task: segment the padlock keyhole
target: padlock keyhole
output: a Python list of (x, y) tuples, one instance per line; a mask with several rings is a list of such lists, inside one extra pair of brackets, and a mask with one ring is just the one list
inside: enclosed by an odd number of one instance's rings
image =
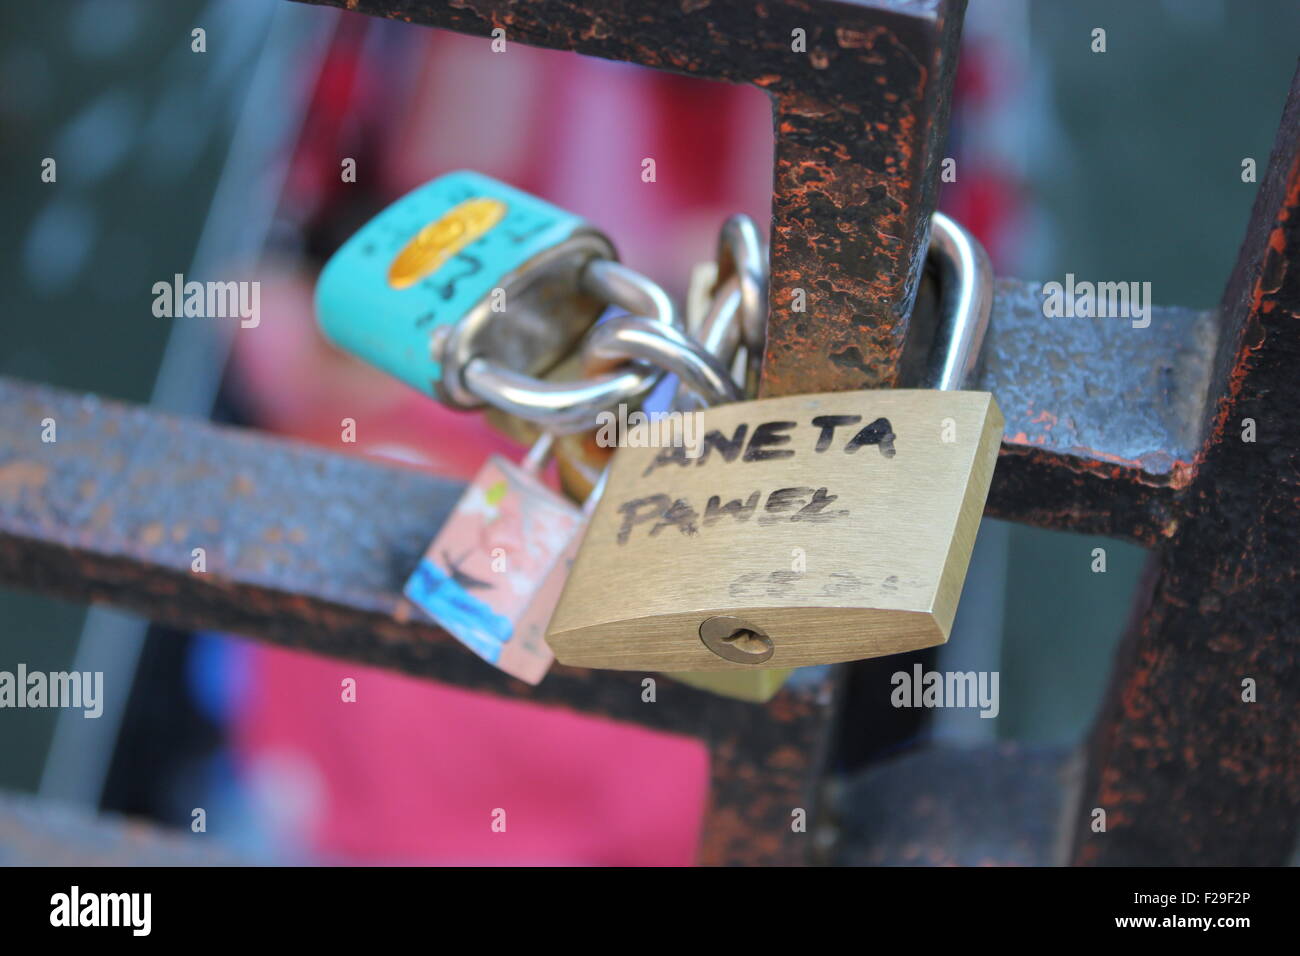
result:
[(716, 616), (706, 620), (700, 625), (699, 632), (702, 642), (711, 652), (727, 661), (742, 664), (761, 664), (771, 658), (775, 650), (773, 642), (764, 632), (742, 620), (731, 616)]
[(746, 629), (741, 629), (729, 637), (722, 639), (727, 643), (735, 647), (742, 653), (756, 656), (764, 652), (769, 645), (754, 631)]

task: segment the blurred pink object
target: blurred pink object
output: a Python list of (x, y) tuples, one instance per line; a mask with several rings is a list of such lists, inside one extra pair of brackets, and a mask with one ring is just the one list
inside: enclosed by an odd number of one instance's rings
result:
[[(477, 864), (686, 865), (694, 860), (707, 784), (707, 753), (699, 742), (548, 708), (496, 698), (287, 650), (258, 647), (248, 697), (236, 729), (236, 744), (245, 765), (292, 766), (297, 778), (319, 781), (324, 785), (302, 786), (290, 802), (298, 819), (306, 821), (306, 845), (329, 859), (358, 863)], [(346, 676), (357, 680), (356, 703), (342, 702), (341, 683)], [(505, 810), (505, 832), (493, 832), (494, 811)]]

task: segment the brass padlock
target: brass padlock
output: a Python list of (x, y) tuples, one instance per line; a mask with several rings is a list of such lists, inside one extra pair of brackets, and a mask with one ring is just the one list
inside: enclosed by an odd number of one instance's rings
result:
[(704, 671), (737, 668), (779, 668), (857, 660), (941, 644), (949, 635), (998, 453), (1004, 420), (990, 393), (956, 391), (975, 364), (988, 320), (992, 274), (979, 244), (949, 220), (936, 215), (931, 244), (944, 272), (942, 343), (929, 380), (938, 390), (883, 390), (813, 394), (743, 402), (702, 410), (696, 447), (620, 447), (546, 637), (561, 663), (615, 669)]

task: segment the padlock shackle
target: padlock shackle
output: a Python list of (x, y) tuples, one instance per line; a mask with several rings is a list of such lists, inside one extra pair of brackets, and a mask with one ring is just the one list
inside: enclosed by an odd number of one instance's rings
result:
[[(463, 348), (464, 328), (477, 329), (489, 319), (485, 305), (463, 318), (440, 348), (445, 382), (455, 382), (479, 404), (485, 404), (547, 429), (563, 433), (579, 432), (591, 429), (598, 413), (621, 404), (637, 405), (663, 379), (665, 369), (643, 363), (623, 363), (605, 373), (575, 381), (549, 382), (472, 354)], [(596, 300), (655, 320), (671, 333), (681, 321), (672, 299), (656, 283), (612, 259), (589, 257), (576, 276), (577, 287)]]
[(554, 433), (542, 430), (520, 463), (520, 469), (532, 475), (537, 475), (550, 457), (553, 450), (555, 437)]
[(629, 360), (646, 362), (675, 376), (707, 405), (737, 401), (742, 397), (726, 366), (705, 347), (674, 326), (640, 315), (624, 315), (602, 319), (591, 331), (583, 343), (584, 371), (589, 374), (607, 370)]
[(938, 265), (940, 290), (939, 322), (935, 335), (935, 343), (947, 342), (930, 366), (925, 387), (942, 390), (961, 390), (969, 381), (978, 362), (988, 326), (993, 294), (993, 274), (990, 261), (980, 242), (963, 227), (944, 214), (936, 212), (932, 218), (928, 253)]

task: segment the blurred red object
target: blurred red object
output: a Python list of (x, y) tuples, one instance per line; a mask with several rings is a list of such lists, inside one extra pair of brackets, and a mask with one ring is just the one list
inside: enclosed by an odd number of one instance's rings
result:
[[(246, 707), (241, 713), (237, 737), (242, 762), (257, 791), (281, 787), (271, 799), (293, 810), (283, 825), (301, 827), (304, 845), (329, 859), (361, 863), (454, 864), (683, 865), (694, 859), (707, 780), (707, 753), (692, 741), (549, 708), (509, 701), (285, 650), (260, 648)], [(356, 679), (356, 703), (342, 703), (340, 689), (344, 677)]]

